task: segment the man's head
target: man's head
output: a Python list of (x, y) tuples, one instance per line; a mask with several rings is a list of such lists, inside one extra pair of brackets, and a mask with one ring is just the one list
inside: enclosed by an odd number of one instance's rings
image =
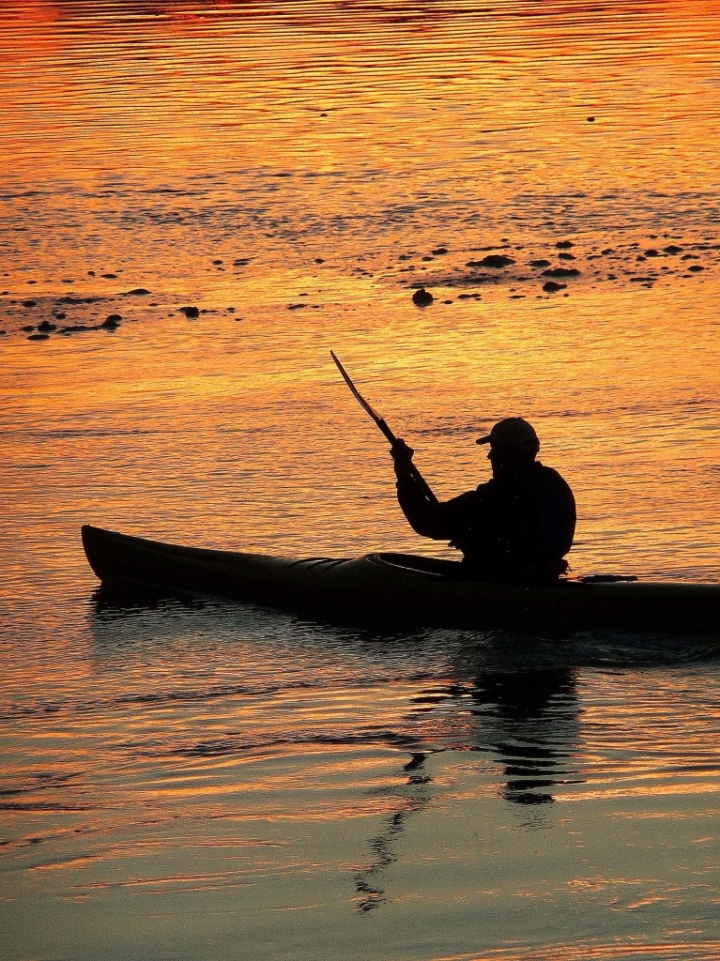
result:
[(517, 473), (532, 464), (540, 448), (540, 442), (534, 429), (527, 421), (520, 417), (510, 417), (497, 422), (488, 435), (478, 439), (475, 443), (491, 445), (487, 457), (491, 461), (494, 477)]

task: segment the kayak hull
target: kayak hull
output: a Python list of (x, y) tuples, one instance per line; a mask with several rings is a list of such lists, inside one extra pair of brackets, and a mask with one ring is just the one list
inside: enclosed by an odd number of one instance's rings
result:
[(479, 630), (498, 628), (540, 631), (614, 630), (669, 633), (720, 634), (720, 585), (664, 582), (585, 583), (566, 579), (550, 585), (497, 584), (461, 579), (457, 562), (399, 554), (373, 554), (351, 559), (329, 558), (289, 559), (265, 555), (184, 547), (117, 533), (88, 525), (82, 528), (83, 547), (93, 571), (104, 584), (121, 584), (206, 594), (278, 608), (318, 618), (349, 622), (456, 628)]

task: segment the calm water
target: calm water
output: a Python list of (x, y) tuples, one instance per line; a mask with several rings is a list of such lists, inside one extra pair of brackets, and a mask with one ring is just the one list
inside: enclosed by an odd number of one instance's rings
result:
[[(25, 2), (0, 5), (0, 435), (0, 616), (2, 776), (0, 787), (0, 959), (451, 959), (455, 961), (715, 959), (720, 955), (720, 638), (588, 635), (566, 639), (434, 631), (410, 636), (361, 633), (210, 599), (125, 608), (103, 604), (78, 542), (82, 522), (190, 544), (300, 555), (349, 555), (382, 548), (450, 554), (413, 536), (398, 511), (385, 443), (338, 379), (328, 353), (333, 348), (392, 427), (416, 447), (418, 464), (442, 498), (477, 485), (488, 469), (473, 439), (501, 415), (523, 413), (539, 430), (543, 460), (561, 470), (575, 489), (580, 512), (572, 572), (620, 571), (654, 579), (720, 581), (719, 295), (720, 291), (720, 6), (713, 2), (333, 2)], [(423, 284), (435, 294), (431, 308), (415, 309), (410, 295)], [(489, 253), (509, 258), (504, 269), (482, 263)]]

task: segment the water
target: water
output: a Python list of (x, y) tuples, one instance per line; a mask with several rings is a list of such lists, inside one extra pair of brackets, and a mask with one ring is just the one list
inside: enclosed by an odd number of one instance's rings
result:
[[(718, 377), (718, 7), (712, 3), (361, 3), (33, 2), (0, 9), (0, 208), (0, 399), (2, 732), (0, 958), (143, 958), (706, 959), (718, 957), (718, 662), (716, 638), (587, 635), (567, 639), (430, 631), (410, 636), (353, 631), (211, 599), (123, 609), (102, 604), (78, 542), (82, 522), (179, 542), (295, 555), (350, 555), (381, 548), (451, 555), (446, 547), (416, 539), (397, 510), (385, 442), (342, 385), (328, 354), (334, 348), (372, 402), (417, 449), (418, 465), (442, 498), (476, 485), (488, 469), (473, 440), (501, 416), (522, 412), (539, 429), (543, 458), (571, 481), (580, 509), (573, 573), (608, 571), (687, 581), (720, 580)], [(436, 295), (431, 308), (415, 309), (410, 294), (422, 283)], [(64, 327), (95, 327), (119, 313), (118, 328), (61, 333)], [(480, 264), (490, 252), (512, 258), (504, 270)], [(541, 271), (561, 267), (581, 273), (552, 279)]]

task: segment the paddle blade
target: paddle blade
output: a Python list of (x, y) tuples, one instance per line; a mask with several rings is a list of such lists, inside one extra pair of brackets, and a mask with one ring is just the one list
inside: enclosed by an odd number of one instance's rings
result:
[[(380, 430), (391, 445), (395, 443), (397, 438), (384, 420), (361, 395), (334, 352), (330, 350), (331, 356), (347, 385), (358, 402), (374, 421)], [(438, 502), (436, 497), (427, 483), (424, 479), (415, 465), (411, 464), (410, 471), (430, 501), (434, 503)]]
[(331, 350), (331, 356), (347, 385), (358, 402), (363, 408), (378, 425), (384, 420), (362, 396), (357, 389), (341, 363), (333, 351)]

